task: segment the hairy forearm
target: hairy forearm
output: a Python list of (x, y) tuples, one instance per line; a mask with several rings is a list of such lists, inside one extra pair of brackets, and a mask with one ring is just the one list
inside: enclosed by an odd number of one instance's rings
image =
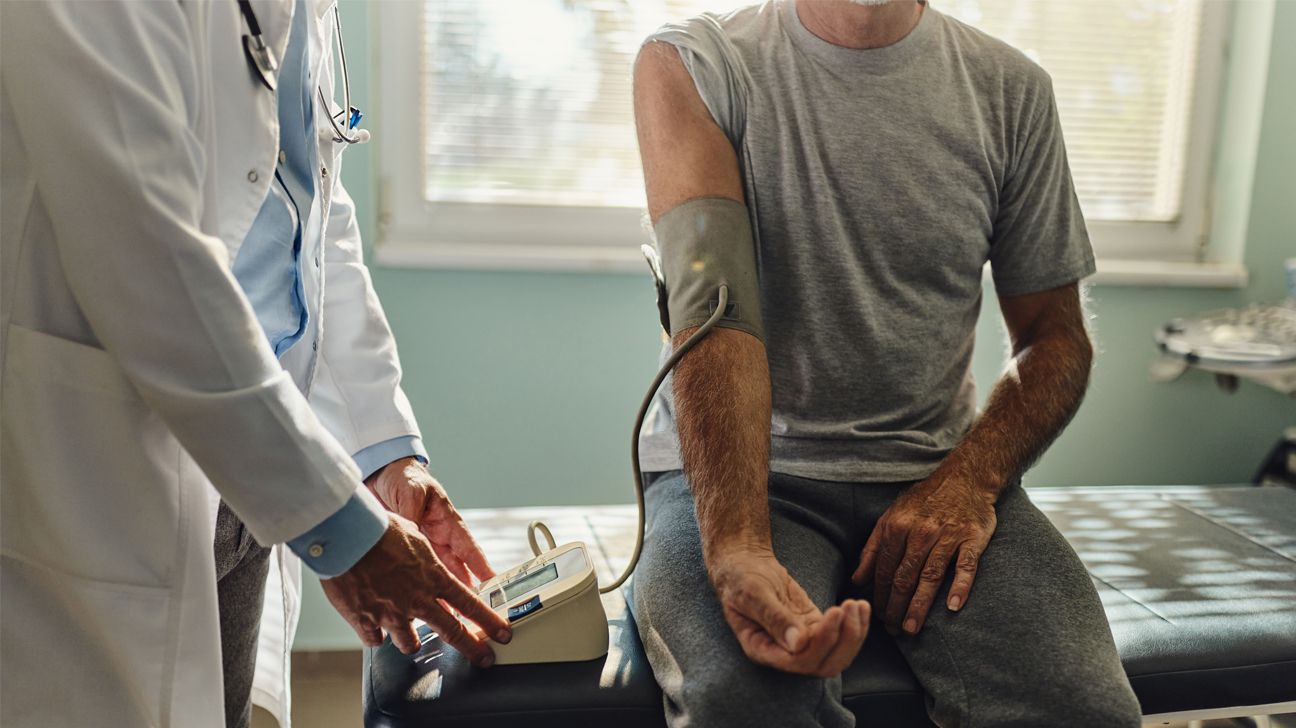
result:
[(1042, 336), (1019, 349), (994, 387), (984, 410), (968, 434), (940, 466), (943, 474), (960, 479), (982, 489), (992, 498), (1009, 482), (1022, 474), (1047, 448), (1076, 413), (1087, 388), (1092, 360), (1092, 346), (1084, 330), (1063, 330), (1054, 334)]
[[(767, 487), (770, 434), (770, 384), (768, 366), (762, 343), (747, 333), (717, 327), (680, 360), (674, 373), (674, 396), (683, 465), (695, 499), (698, 523), (706, 555), (718, 548), (737, 547), (765, 548), (770, 545), (770, 535)], [(687, 329), (676, 334), (674, 343), (678, 347), (695, 329)]]

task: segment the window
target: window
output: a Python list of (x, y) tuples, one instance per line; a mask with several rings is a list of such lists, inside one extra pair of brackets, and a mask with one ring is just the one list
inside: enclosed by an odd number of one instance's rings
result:
[[(726, 10), (745, 3), (721, 0), (424, 0), (416, 3), (380, 3), (380, 102), (387, 101), (379, 136), (383, 213), (379, 256), (385, 261), (497, 267), (639, 269), (638, 245), (645, 241), (642, 185), (631, 108), (631, 64), (643, 38), (662, 23), (708, 10)], [(1067, 140), (1072, 170), (1100, 259), (1197, 261), (1208, 222), (1208, 179), (1229, 9), (1226, 0), (945, 0), (938, 8), (1013, 44), (1050, 71)]]

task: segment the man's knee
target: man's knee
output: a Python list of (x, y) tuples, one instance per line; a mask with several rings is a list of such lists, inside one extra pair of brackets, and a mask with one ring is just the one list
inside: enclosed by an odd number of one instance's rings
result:
[(1101, 726), (1113, 728), (1139, 728), (1141, 724), (1141, 711), (1137, 700), (1122, 675), (1118, 684), (1110, 684), (1099, 686), (1079, 684), (1061, 687), (1062, 698), (1055, 700), (1052, 705), (1042, 707), (1048, 725), (1058, 728)]
[(790, 728), (848, 728), (854, 725), (853, 717), (840, 703), (840, 679), (827, 680), (778, 672), (750, 664), (739, 669), (725, 669), (719, 665), (690, 674), (683, 680), (679, 690), (665, 696), (668, 721), (671, 725), (706, 726), (720, 728), (743, 726), (786, 726)]
[(850, 714), (840, 703), (840, 679), (829, 680), (789, 674), (756, 665), (742, 652), (715, 603), (693, 603), (683, 610), (677, 600), (672, 606), (662, 593), (644, 588), (646, 584), (636, 583), (633, 589), (634, 612), (645, 651), (662, 691), (668, 723), (672, 726), (779, 726), (813, 728), (848, 728), (854, 724)]
[[(1021, 727), (1047, 725), (1053, 728), (1086, 728), (1096, 726), (1107, 728), (1139, 728), (1141, 721), (1141, 708), (1120, 666), (1088, 662), (1078, 656), (1058, 653), (1056, 669), (1038, 674), (1034, 680), (1021, 682), (1013, 692), (1020, 696), (1020, 720), (1004, 724)], [(971, 725), (999, 725), (978, 720)], [(988, 696), (982, 696), (982, 700), (973, 702), (986, 706)]]

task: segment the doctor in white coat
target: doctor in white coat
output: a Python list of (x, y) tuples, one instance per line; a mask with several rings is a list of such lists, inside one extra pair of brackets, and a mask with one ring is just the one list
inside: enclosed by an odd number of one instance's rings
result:
[[(467, 630), (436, 601), (441, 598), (498, 640), (508, 639), (508, 625), (465, 586), (491, 572), (444, 492), (426, 471), (418, 429), (402, 391), (394, 342), (364, 266), (352, 202), (338, 181), (343, 142), (331, 125), (333, 6), (321, 0), (230, 0), (135, 2), (0, 2), (0, 584), (0, 725), (226, 726), (222, 630), (228, 616), (217, 608), (217, 562), (271, 544), (287, 544), (323, 577), (329, 598), (367, 644), (377, 644), (385, 629), (403, 651), (418, 648), (409, 619), (423, 618), (480, 665), (493, 659), (482, 634)], [(253, 695), (288, 724), (288, 651), (296, 624), (299, 565), (281, 545), (259, 567), (269, 571)], [(229, 610), (258, 608), (257, 595)], [(226, 539), (216, 540), (220, 502)]]

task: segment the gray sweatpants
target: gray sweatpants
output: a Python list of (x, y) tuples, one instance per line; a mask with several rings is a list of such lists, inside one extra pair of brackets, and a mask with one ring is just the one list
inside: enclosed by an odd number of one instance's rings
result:
[[(920, 634), (895, 640), (928, 696), (931, 719), (941, 727), (1023, 727), (1132, 728), (1140, 725), (1140, 708), (1123, 672), (1098, 595), (1075, 552), (1017, 484), (1005, 490), (997, 505), (998, 528), (982, 558), (968, 603), (956, 614), (944, 608), (949, 576)], [(669, 725), (712, 728), (728, 726), (832, 727), (856, 725), (854, 716), (841, 704), (841, 681), (793, 675), (755, 665), (745, 656), (724, 620), (703, 564), (692, 496), (681, 471), (652, 477), (646, 493), (647, 535), (633, 590), (633, 612), (654, 673), (663, 690)], [(841, 600), (868, 533), (905, 485), (833, 483), (772, 474), (769, 483), (773, 539), (777, 557), (821, 609)], [(874, 620), (870, 635), (882, 631)]]
[(252, 706), (251, 691), (255, 671), (260, 622), (269, 567), (270, 548), (258, 544), (241, 521), (222, 500), (218, 513), (213, 548), (216, 565), (226, 724), (227, 728), (245, 728), (250, 724)]

